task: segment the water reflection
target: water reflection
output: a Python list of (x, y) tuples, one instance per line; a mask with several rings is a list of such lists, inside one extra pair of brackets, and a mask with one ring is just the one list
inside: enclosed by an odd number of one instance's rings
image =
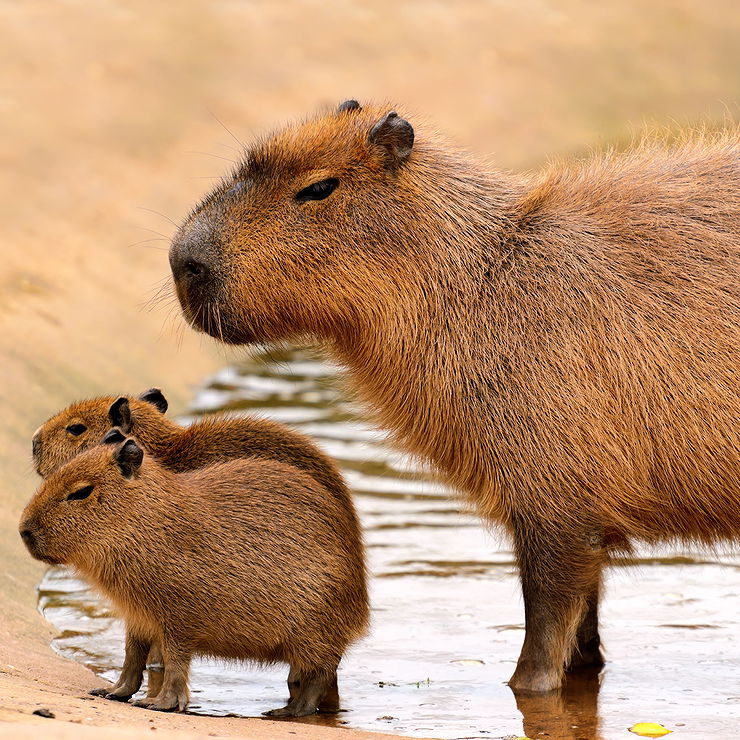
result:
[[(671, 553), (645, 553), (637, 560), (623, 561), (608, 574), (602, 633), (609, 662), (602, 674), (571, 674), (563, 690), (544, 697), (513, 696), (506, 683), (513, 670), (523, 635), (523, 616), (514, 560), (506, 539), (487, 531), (417, 464), (383, 443), (383, 435), (363, 423), (350, 403), (337, 390), (334, 369), (303, 353), (282, 353), (267, 364), (261, 361), (222, 370), (197, 392), (191, 410), (192, 417), (222, 409), (267, 415), (310, 434), (340, 463), (353, 490), (365, 530), (371, 571), (372, 631), (345, 659), (339, 673), (344, 712), (334, 716), (315, 716), (301, 722), (357, 727), (410, 735), (450, 738), (497, 738), (522, 736), (567, 740), (630, 737), (625, 729), (638, 721), (658, 721), (675, 730), (677, 739), (727, 737), (726, 728), (740, 726), (740, 665), (736, 643), (740, 608), (739, 558), (735, 555), (713, 556)], [(110, 680), (123, 662), (123, 631), (106, 606), (63, 569), (52, 569), (42, 583), (40, 607), (62, 633), (54, 642), (59, 651), (86, 664)], [(258, 669), (200, 661), (193, 666), (191, 712), (256, 716), (284, 700), (286, 668)]]
[(526, 736), (531, 738), (548, 737), (566, 740), (602, 740), (603, 736), (599, 733), (598, 700), (600, 685), (600, 672), (596, 669), (587, 669), (568, 675), (563, 690), (542, 696), (519, 694), (515, 696), (517, 706), (523, 717), (523, 729)]

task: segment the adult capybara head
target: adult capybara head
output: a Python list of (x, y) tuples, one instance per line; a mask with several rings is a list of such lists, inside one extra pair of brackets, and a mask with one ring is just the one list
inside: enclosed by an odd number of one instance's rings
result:
[(20, 523), (19, 532), (33, 558), (52, 564), (76, 564), (84, 561), (90, 544), (98, 541), (108, 533), (113, 536), (118, 528), (117, 523), (126, 510), (128, 485), (138, 476), (144, 453), (134, 439), (126, 439), (118, 430), (113, 430), (104, 437), (105, 442), (77, 456), (51, 474), (41, 485), (23, 512)]
[(142, 393), (138, 398), (121, 396), (102, 397), (73, 404), (49, 419), (34, 434), (32, 442), (32, 453), (35, 468), (38, 474), (44, 477), (76, 455), (98, 444), (111, 427), (118, 427), (125, 433), (135, 434), (136, 423), (160, 424), (168, 407), (167, 400), (159, 389), (153, 388)]
[(436, 195), (425, 191), (419, 176), (425, 166), (419, 155), (427, 145), (414, 145), (414, 127), (388, 106), (361, 107), (356, 101), (346, 101), (337, 109), (296, 126), (288, 127), (254, 145), (230, 176), (195, 208), (174, 238), (169, 258), (176, 288), (186, 319), (196, 328), (229, 343), (247, 343), (291, 338), (305, 334), (328, 336), (370, 316), (383, 316), (413, 288), (424, 265), (424, 237), (409, 237), (408, 219), (422, 223), (425, 217), (414, 204)]

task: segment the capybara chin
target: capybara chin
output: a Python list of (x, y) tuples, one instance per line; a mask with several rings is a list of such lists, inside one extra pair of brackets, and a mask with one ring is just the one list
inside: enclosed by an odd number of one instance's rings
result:
[(273, 421), (252, 416), (209, 415), (184, 428), (165, 416), (169, 404), (160, 389), (152, 388), (137, 396), (101, 397), (72, 404), (49, 419), (34, 433), (32, 444), (33, 458), (36, 471), (44, 477), (79, 453), (98, 444), (111, 427), (117, 427), (125, 434), (135, 436), (147, 452), (151, 454), (164, 466), (175, 473), (193, 470), (212, 463), (253, 456), (274, 459), (301, 468), (344, 501), (349, 501), (349, 493), (343, 478), (332, 460), (308, 437)]
[(145, 454), (135, 440), (120, 436), (121, 443), (98, 445), (72, 459), (46, 478), (22, 514), (20, 533), (33, 556), (46, 562), (68, 564), (113, 602), (126, 621), (126, 655), (122, 674), (113, 689), (96, 690), (111, 699), (127, 700), (140, 689), (148, 652), (154, 642), (161, 646), (165, 671), (159, 694), (136, 703), (155, 710), (184, 710), (188, 701), (188, 674), (191, 657), (198, 655), (290, 664), (288, 705), (269, 714), (276, 716), (299, 716), (315, 712), (318, 707), (337, 710), (336, 669), (347, 647), (364, 633), (369, 618), (362, 541), (354, 512), (304, 472), (274, 460), (254, 458), (220, 463), (190, 473), (174, 474)]
[(276, 133), (253, 146), (231, 175), (194, 209), (173, 240), (169, 259), (184, 315), (194, 327), (233, 344), (314, 336), (346, 368), (353, 388), (406, 449), (429, 460), (491, 520), (505, 524), (514, 540), (524, 594), (526, 637), (511, 685), (516, 690), (543, 691), (561, 686), (565, 668), (601, 664), (597, 615), (602, 568), (611, 553), (637, 540), (712, 543), (740, 536), (740, 133), (736, 127), (721, 134), (691, 134), (675, 145), (647, 140), (625, 153), (611, 153), (525, 177), (486, 170), (421, 126), (419, 130), (388, 106), (363, 106), (349, 100), (338, 109)]

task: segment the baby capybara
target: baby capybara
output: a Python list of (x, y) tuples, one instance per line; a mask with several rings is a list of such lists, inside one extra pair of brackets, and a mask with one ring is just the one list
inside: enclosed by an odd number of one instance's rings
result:
[(177, 424), (167, 417), (168, 402), (160, 389), (152, 388), (138, 396), (102, 397), (74, 403), (46, 421), (34, 434), (32, 444), (34, 464), (38, 473), (44, 477), (77, 454), (97, 444), (112, 426), (136, 437), (140, 444), (163, 465), (173, 472), (183, 472), (196, 469), (212, 463), (252, 456), (274, 459), (301, 468), (344, 501), (349, 499), (349, 493), (343, 478), (332, 460), (308, 437), (273, 421), (250, 416), (209, 415), (185, 427)]
[(740, 537), (740, 134), (737, 127), (720, 134), (693, 134), (674, 144), (648, 140), (625, 153), (610, 153), (524, 177), (488, 169), (386, 107), (348, 101), (335, 110), (287, 128), (255, 144), (228, 177), (193, 210), (173, 240), (169, 259), (184, 315), (194, 327), (233, 344), (316, 338), (347, 371), (352, 388), (407, 450), (429, 460), (491, 521), (503, 523), (513, 537), (524, 594), (526, 636), (511, 686), (516, 690), (543, 691), (561, 686), (565, 667), (601, 663), (597, 614), (602, 570), (610, 555), (636, 541), (713, 543)]
[(198, 655), (289, 664), (290, 703), (267, 714), (283, 717), (311, 714), (321, 705), (336, 709), (336, 669), (346, 648), (364, 633), (369, 618), (362, 541), (354, 512), (303, 471), (274, 460), (252, 458), (220, 463), (187, 473), (172, 473), (143, 451), (136, 441), (113, 431), (107, 442), (80, 454), (48, 476), (23, 512), (19, 531), (32, 556), (47, 563), (71, 565), (118, 608), (126, 623), (126, 655), (122, 675), (112, 690), (103, 690), (108, 697), (125, 701), (140, 688), (148, 652), (154, 641), (162, 647), (165, 672), (159, 694), (136, 703), (157, 710), (184, 710), (188, 702), (187, 680), (191, 657)]

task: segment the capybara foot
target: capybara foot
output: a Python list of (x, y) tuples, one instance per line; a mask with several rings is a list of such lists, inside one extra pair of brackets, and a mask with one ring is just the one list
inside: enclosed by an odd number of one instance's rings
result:
[(302, 672), (291, 669), (289, 680), (292, 696), (288, 703), (285, 707), (268, 711), (263, 715), (275, 718), (300, 717), (313, 714), (319, 709), (323, 711), (338, 711), (338, 696), (336, 670), (330, 671), (321, 670)]
[(273, 718), (286, 718), (307, 716), (315, 713), (317, 708), (298, 701), (291, 701), (284, 707), (264, 712), (262, 715)]
[(112, 690), (108, 687), (94, 689), (88, 692), (90, 695), (102, 697), (111, 700), (124, 702), (128, 701), (135, 692), (130, 691), (124, 687)]
[(164, 695), (160, 694), (154, 697), (147, 697), (133, 702), (134, 706), (156, 711), (168, 712), (173, 711), (184, 711), (188, 703), (186, 696), (178, 696), (176, 693), (172, 692)]
[(528, 662), (520, 662), (508, 684), (511, 689), (515, 692), (542, 693), (553, 691), (559, 689), (562, 683), (562, 677), (560, 672), (529, 664)]

